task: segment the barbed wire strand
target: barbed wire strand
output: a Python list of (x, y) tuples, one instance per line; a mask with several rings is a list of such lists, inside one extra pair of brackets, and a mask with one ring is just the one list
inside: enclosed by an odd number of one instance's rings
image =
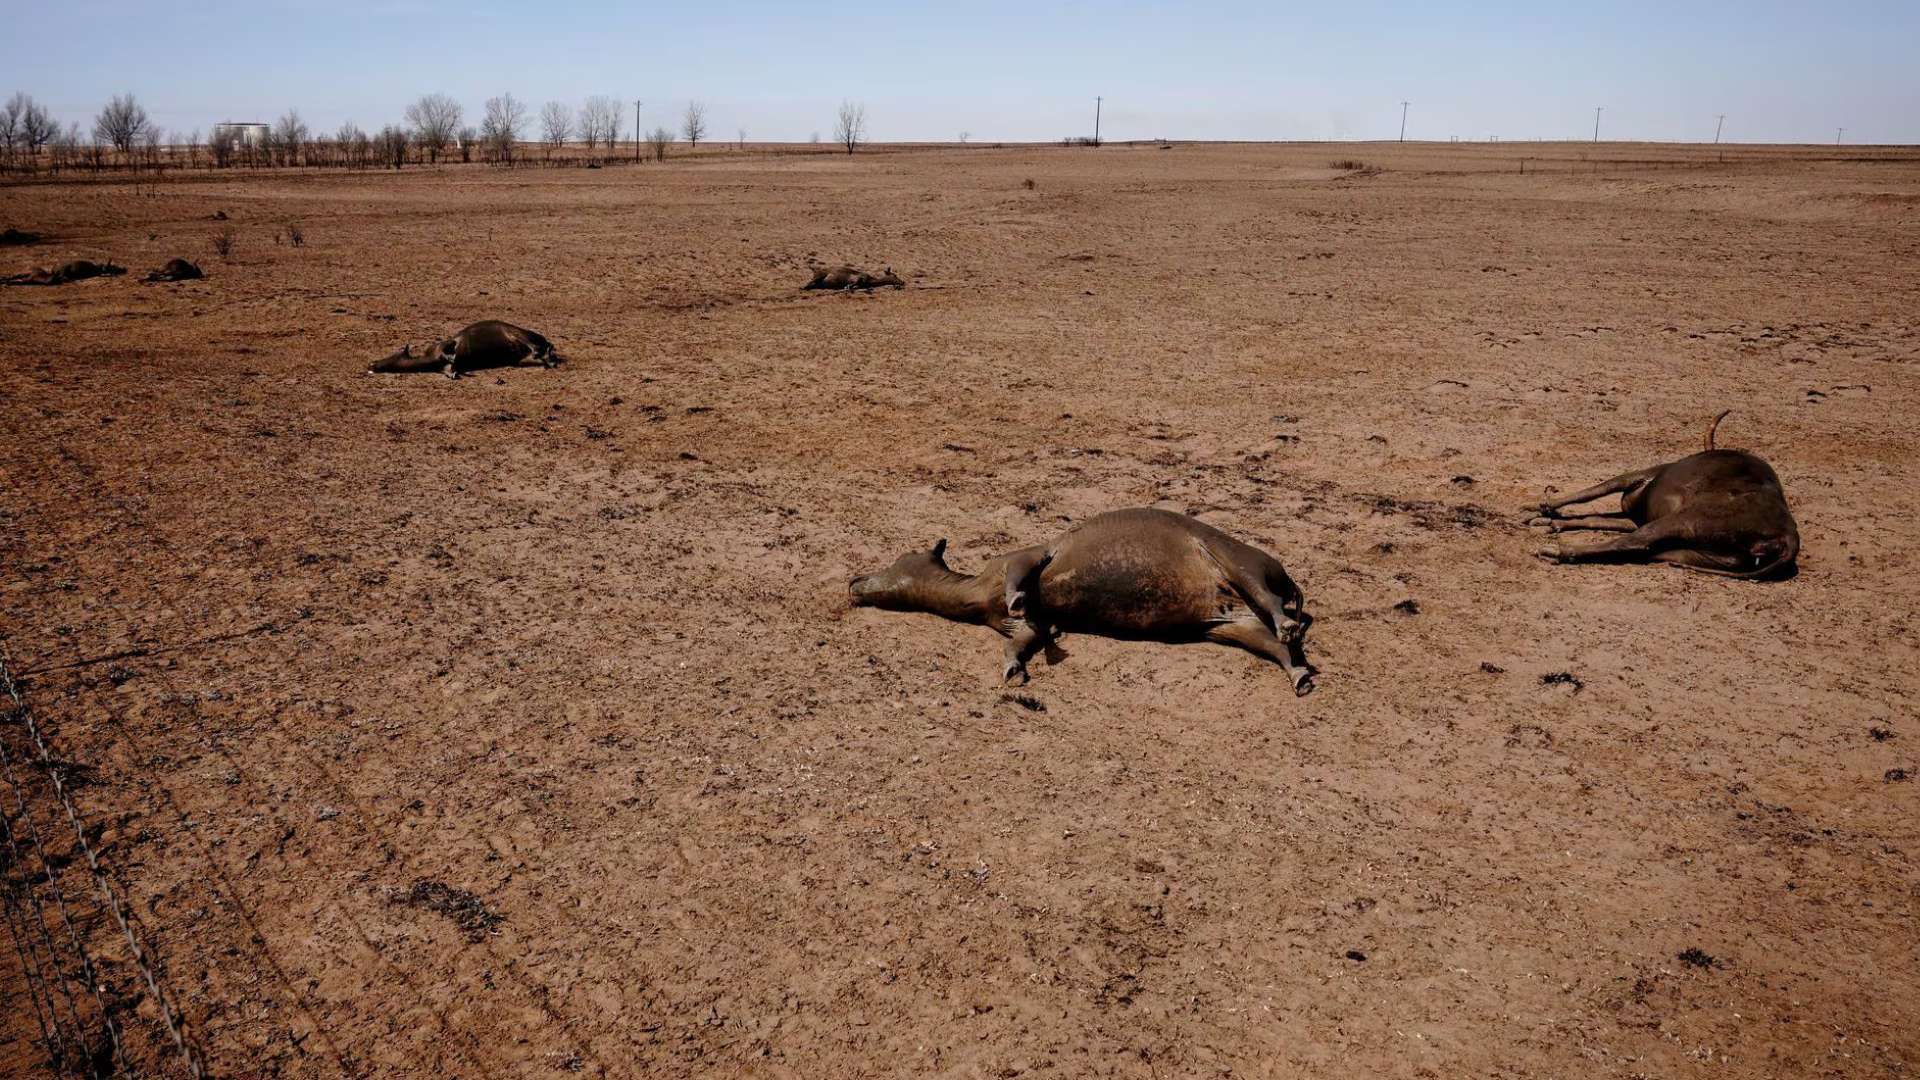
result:
[[(577, 1040), (577, 1049), (595, 1064), (602, 1076), (610, 1075), (609, 1067), (593, 1050), (590, 1044), (574, 1031), (574, 1024), (563, 1014), (558, 1011), (549, 999), (547, 987), (536, 980), (529, 979), (512, 957), (502, 955), (494, 949), (491, 942), (483, 942), (483, 948), (525, 986), (529, 999), (550, 1020), (554, 1021), (567, 1036)], [(354, 817), (362, 829), (371, 835), (391, 857), (397, 857), (403, 866), (407, 864), (407, 860), (374, 822), (374, 818), (330, 771), (310, 753), (300, 753), (300, 757), (317, 770), (325, 781), (355, 809)], [(481, 1044), (470, 1029), (453, 1027), (437, 1007), (427, 1002), (427, 1007), (443, 1031), (450, 1036), (456, 1030), (465, 1036), (465, 1041), (470, 1048), (464, 1055), (479, 1065)], [(158, 530), (122, 504), (117, 508), (127, 513), (129, 519), (146, 534), (146, 539), (156, 548), (177, 560), (180, 556)], [(378, 955), (380, 951), (371, 938), (352, 916), (345, 905), (335, 901), (334, 909), (368, 948)], [(208, 639), (205, 643), (213, 643), (248, 637), (267, 629), (284, 628), (284, 624), (276, 620), (270, 620), (266, 623), (237, 632), (218, 635)], [(269, 953), (269, 962), (293, 994), (296, 1004), (304, 1005), (304, 998), (279, 969)], [(215, 741), (214, 748), (237, 773), (241, 771), (231, 755)], [(501, 854), (489, 839), (475, 830), (471, 834), (496, 856)], [(120, 735), (132, 742), (126, 729), (110, 717), (109, 722)], [(91, 470), (68, 455), (73, 464), (85, 475), (91, 476)], [(6, 675), (4, 646), (0, 646), (0, 675)], [(193, 712), (198, 716), (197, 699), (187, 698)], [(12, 689), (11, 676), (7, 676), (7, 691), (17, 696), (17, 690)], [(239, 905), (240, 899), (229, 883), (229, 891), (235, 894), (230, 898)], [(314, 1016), (316, 1030), (325, 1036), (324, 1029)], [(205, 853), (209, 863), (218, 870), (209, 853)], [(161, 678), (171, 686), (171, 682), (163, 673)], [(401, 975), (402, 980), (412, 987), (412, 982)], [(194, 1071), (195, 1078), (203, 1076), (202, 1072)], [(337, 1056), (339, 1049), (329, 1046)], [(253, 931), (258, 938), (258, 931), (256, 927)], [(176, 803), (175, 812), (180, 812)], [(168, 790), (169, 801), (173, 801)], [(252, 924), (250, 916), (247, 921)]]
[(183, 1019), (176, 1016), (161, 986), (148, 954), (141, 943), (130, 919), (86, 835), (80, 816), (64, 784), (52, 754), (12, 675), (7, 652), (0, 646), (0, 689), (10, 700), (39, 755), (60, 805), (64, 811), (103, 900), (126, 939), (134, 961), (154, 998), (164, 1026), (194, 1080), (204, 1080), (206, 1075), (198, 1055), (186, 1037)]
[[(39, 835), (38, 824), (24, 796), (24, 787), (16, 777), (11, 755), (0, 740), (0, 764), (15, 792), (20, 817), (25, 821), (30, 842), (38, 850), (53, 900), (85, 978), (85, 985), (92, 993), (116, 1061), (124, 1068), (127, 1064), (123, 1043), (105, 995), (104, 985), (76, 925), (64, 891), (59, 885), (58, 871), (47, 856), (46, 844)], [(55, 780), (57, 765), (46, 765), (49, 781)], [(24, 705), (17, 704), (11, 711), (25, 721), (21, 715)], [(85, 1052), (91, 1049), (83, 1044), (81, 1050)]]
[[(41, 970), (39, 951), (25, 925), (33, 916), (24, 909), (16, 893), (29, 886), (23, 879), (17, 887), (10, 883), (0, 890), (0, 897), (4, 897), (9, 933), (22, 960), (21, 975), (25, 982), (42, 1035), (42, 1043), (51, 1055), (51, 1064), (56, 1071), (66, 1073), (66, 1037), (59, 1023), (53, 988)], [(24, 868), (25, 864), (6, 813), (0, 809), (0, 837), (4, 837), (11, 852), (10, 866)]]
[[(38, 932), (47, 957), (47, 965), (57, 978), (48, 982), (66, 1004), (71, 1023), (68, 1035), (63, 1041), (76, 1043), (83, 1055), (87, 1041), (84, 1036), (86, 1024), (71, 988), (71, 976), (60, 960), (60, 951), (48, 928), (50, 917), (46, 911), (34, 882), (29, 878), (22, 882), (32, 912), (26, 917)], [(12, 767), (12, 758), (4, 739), (0, 739), (0, 772), (14, 792), (16, 809), (15, 819), (31, 829), (27, 837), (49, 891), (65, 910), (64, 896), (54, 870), (38, 837), (25, 792)], [(8, 821), (4, 832), (16, 866), (31, 867), (19, 843), (19, 835)], [(58, 1025), (58, 1011), (53, 992), (48, 990), (48, 1004)], [(67, 1060), (68, 1052), (64, 1046), (60, 1049), (62, 1061)]]

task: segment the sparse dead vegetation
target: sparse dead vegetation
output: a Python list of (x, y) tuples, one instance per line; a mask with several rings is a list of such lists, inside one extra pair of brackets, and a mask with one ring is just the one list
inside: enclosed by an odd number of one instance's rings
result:
[(675, 133), (663, 126), (657, 126), (648, 133), (647, 140), (653, 160), (657, 162), (664, 161), (668, 147), (672, 145), (675, 140)]
[(394, 894), (394, 902), (434, 912), (451, 919), (470, 943), (480, 943), (505, 921), (503, 916), (490, 908), (475, 893), (435, 880), (423, 879), (415, 881), (404, 893)]
[(223, 226), (215, 231), (210, 238), (210, 243), (213, 250), (223, 261), (231, 261), (237, 238), (237, 230), (230, 226)]

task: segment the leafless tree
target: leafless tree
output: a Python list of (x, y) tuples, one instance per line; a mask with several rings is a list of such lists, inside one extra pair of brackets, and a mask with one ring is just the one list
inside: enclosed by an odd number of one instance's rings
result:
[(82, 137), (78, 122), (71, 122), (65, 130), (57, 133), (51, 143), (51, 163), (53, 170), (57, 172), (62, 166), (71, 167), (77, 166), (81, 155)]
[(308, 127), (298, 114), (297, 110), (290, 109), (275, 124), (272, 131), (273, 140), (281, 164), (290, 166), (298, 163), (296, 159), (308, 137)]
[[(609, 153), (614, 150), (623, 111), (621, 103), (617, 99), (603, 95), (596, 95), (588, 98), (581, 112), (581, 124), (583, 131), (591, 124), (594, 132), (605, 145)], [(590, 149), (594, 140), (587, 138)]]
[(675, 141), (675, 133), (663, 126), (659, 126), (652, 130), (646, 137), (655, 161), (662, 161), (666, 155), (667, 148)]
[(460, 129), (456, 137), (456, 142), (462, 163), (469, 163), (474, 149), (479, 143), (480, 137), (478, 131), (469, 125)]
[(379, 159), (382, 164), (389, 164), (394, 170), (399, 170), (404, 164), (409, 142), (409, 134), (406, 129), (390, 124), (383, 128), (376, 139), (376, 145), (379, 152)]
[(23, 145), (22, 128), (23, 99), (26, 95), (17, 93), (4, 104), (0, 106), (0, 155), (4, 155), (4, 159), (0, 159), (0, 166), (10, 163), (18, 149)]
[(209, 156), (212, 166), (218, 168), (226, 168), (231, 165), (237, 142), (237, 133), (231, 127), (216, 127), (208, 141)]
[(579, 135), (589, 152), (597, 148), (601, 139), (600, 118), (598, 111), (590, 103), (578, 109), (576, 126)]
[(747, 135), (746, 129), (742, 128), (738, 130), (736, 146), (738, 150), (743, 150)]
[(958, 136), (958, 140), (961, 145), (966, 145), (970, 137), (970, 132), (966, 131), (961, 131)]
[(161, 163), (161, 151), (167, 141), (165, 132), (156, 125), (149, 124), (141, 133), (137, 147), (145, 164), (150, 168), (158, 169)]
[(571, 111), (565, 104), (557, 101), (550, 101), (544, 106), (541, 116), (543, 140), (546, 145), (549, 159), (553, 150), (562, 149), (571, 131), (572, 116)]
[(698, 141), (707, 133), (706, 108), (703, 102), (691, 101), (687, 105), (683, 118), (681, 131), (688, 140), (691, 148), (697, 148)]
[(59, 125), (46, 110), (29, 95), (16, 93), (10, 103), (17, 103), (19, 108), (19, 139), (29, 155), (37, 157), (39, 150), (59, 137), (61, 130)]
[(115, 95), (96, 117), (94, 131), (96, 139), (111, 146), (124, 155), (130, 155), (136, 144), (144, 135), (151, 122), (146, 111), (130, 93), (123, 95)]
[(360, 147), (365, 138), (364, 133), (350, 120), (340, 126), (334, 137), (342, 164), (351, 168), (359, 168), (364, 167), (365, 162), (360, 153)]
[(406, 109), (405, 117), (412, 130), (413, 140), (428, 153), (431, 162), (437, 163), (438, 155), (446, 149), (460, 126), (462, 106), (446, 94), (434, 93), (423, 96)]
[(201, 131), (196, 128), (189, 135), (187, 145), (187, 162), (189, 168), (197, 168), (203, 143)]
[(859, 144), (866, 140), (867, 124), (866, 110), (863, 103), (854, 103), (844, 100), (838, 111), (835, 129), (835, 141), (846, 148), (847, 154), (852, 155)]
[(508, 93), (487, 100), (481, 130), (483, 140), (488, 147), (494, 160), (511, 164), (515, 145), (526, 122), (527, 113), (525, 105)]
[(342, 124), (335, 137), (340, 149), (343, 164), (354, 169), (366, 168), (371, 162), (371, 141), (365, 132), (352, 122), (348, 121)]

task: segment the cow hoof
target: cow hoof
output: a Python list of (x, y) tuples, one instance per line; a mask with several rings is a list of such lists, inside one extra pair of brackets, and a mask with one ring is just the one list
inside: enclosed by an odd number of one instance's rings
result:
[(1536, 557), (1551, 563), (1561, 564), (1571, 561), (1566, 552), (1556, 549), (1541, 549), (1534, 552)]
[(1533, 527), (1544, 528), (1551, 533), (1558, 534), (1562, 529), (1562, 522), (1558, 519), (1545, 516), (1536, 516), (1527, 522), (1528, 526)]
[(1308, 695), (1313, 691), (1314, 685), (1311, 676), (1300, 680), (1295, 686), (1296, 697), (1304, 697)]
[(1025, 665), (1015, 663), (1007, 665), (1003, 673), (1002, 680), (1004, 684), (1013, 685), (1025, 685), (1031, 680)]

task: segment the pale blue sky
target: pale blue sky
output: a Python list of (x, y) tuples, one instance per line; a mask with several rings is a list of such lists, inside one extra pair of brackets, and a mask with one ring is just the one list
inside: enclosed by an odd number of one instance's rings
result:
[(483, 99), (507, 90), (533, 106), (605, 94), (644, 102), (643, 121), (673, 125), (688, 98), (706, 100), (714, 137), (793, 141), (829, 131), (842, 97), (866, 102), (874, 139), (1034, 140), (1089, 132), (1095, 94), (1106, 97), (1104, 132), (1109, 138), (1360, 139), (1396, 137), (1402, 99), (1412, 100), (1408, 138), (1590, 138), (1595, 105), (1604, 106), (1601, 137), (1709, 141), (1717, 113), (1727, 113), (1726, 140), (1831, 143), (1842, 125), (1849, 143), (1920, 143), (1920, 2), (1589, 3), (1575, 10), (1557, 3), (1085, 3), (725, 2), (645, 4), (566, 0), (534, 4), (424, 0), (0, 0), (0, 94), (23, 89), (83, 129), (110, 93), (132, 90), (162, 126), (184, 132), (224, 119), (271, 119), (293, 106), (316, 128), (398, 121), (407, 102), (427, 91), (453, 94), (476, 121)]

